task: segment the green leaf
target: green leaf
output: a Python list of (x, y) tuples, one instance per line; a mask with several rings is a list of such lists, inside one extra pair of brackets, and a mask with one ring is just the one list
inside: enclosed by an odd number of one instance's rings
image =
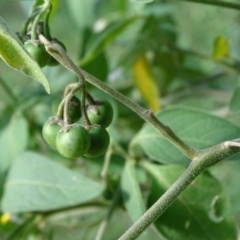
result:
[[(103, 49), (94, 59), (87, 64), (82, 67), (82, 69), (93, 75), (99, 79), (103, 80), (104, 82), (107, 78), (108, 72), (108, 64), (106, 55)], [(88, 28), (85, 28), (83, 32), (82, 46), (80, 58), (85, 54), (86, 48), (88, 42), (91, 38), (93, 36), (93, 32)]]
[(82, 1), (76, 0), (72, 0), (70, 1), (66, 1), (67, 6), (69, 9), (70, 14), (77, 26), (81, 28), (90, 27), (92, 27), (96, 19), (97, 6), (96, 8), (97, 1), (95, 0)]
[[(189, 240), (197, 240), (201, 239), (208, 240), (216, 239), (220, 240), (233, 239), (237, 239), (234, 219), (232, 215), (229, 200), (223, 191), (219, 182), (208, 174), (206, 173), (197, 177), (166, 211), (154, 224), (167, 239), (176, 240), (180, 239)], [(152, 184), (148, 202), (149, 207), (158, 200), (161, 195), (168, 189), (185, 170), (183, 167), (177, 166), (161, 166), (149, 163), (144, 163), (145, 168), (149, 173), (152, 179)]]
[(88, 178), (75, 172), (69, 170), (60, 165), (53, 162), (42, 156), (32, 152), (24, 152), (15, 160), (10, 171), (5, 187), (2, 203), (2, 208), (3, 212), (7, 212), (14, 213), (18, 212), (41, 211), (52, 210), (75, 205), (78, 204), (83, 203), (98, 196), (102, 192), (102, 188), (99, 184)]
[(235, 112), (240, 110), (240, 78), (238, 81), (238, 84), (234, 91), (233, 95), (231, 99), (229, 107), (231, 111)]
[[(204, 149), (215, 145), (224, 141), (239, 138), (240, 134), (240, 128), (228, 121), (201, 111), (195, 110), (190, 108), (176, 107), (158, 113), (156, 116), (162, 123), (170, 127), (177, 136), (192, 147), (199, 149)], [(146, 124), (132, 142), (135, 145), (139, 145), (151, 159), (167, 164), (175, 163), (180, 164), (186, 164), (190, 161), (173, 145), (169, 142), (149, 124)]]
[(216, 165), (211, 168), (210, 170), (214, 177), (220, 181), (224, 189), (228, 195), (230, 199), (232, 206), (233, 214), (238, 217), (240, 216), (240, 206), (239, 202), (240, 190), (239, 186), (240, 178), (240, 162), (239, 160), (237, 161), (223, 161)]
[[(144, 213), (147, 210), (143, 201), (143, 197), (140, 188), (134, 163), (129, 159), (128, 159), (125, 164), (124, 171), (123, 169), (121, 180), (121, 188), (123, 197), (124, 205), (133, 223), (137, 221)], [(152, 226), (146, 230), (139, 238), (139, 240), (158, 239), (162, 239), (159, 232)]]
[(15, 69), (20, 71), (24, 74), (36, 80), (42, 84), (47, 92), (50, 93), (50, 88), (49, 83), (38, 64), (32, 58), (29, 54), (24, 48), (22, 44), (15, 34), (9, 29), (4, 20), (0, 17), (0, 56), (6, 64)]
[(17, 112), (12, 116), (11, 120), (7, 126), (5, 127), (1, 133), (0, 138), (0, 147), (1, 157), (0, 166), (0, 170), (3, 174), (8, 169), (10, 165), (19, 154), (27, 148), (28, 142), (29, 133), (28, 132), (28, 124), (26, 120), (22, 115), (21, 113)]
[(122, 196), (123, 194), (124, 205), (126, 208), (133, 222), (137, 220), (142, 216), (145, 211), (145, 207), (143, 203), (143, 198), (140, 189), (134, 165), (131, 160), (127, 160), (122, 174), (121, 180)]
[(93, 41), (88, 44), (90, 44), (85, 54), (81, 60), (80, 61), (80, 66), (83, 66), (87, 64), (95, 58), (95, 57), (101, 53), (104, 48), (114, 40), (116, 36), (120, 34), (123, 30), (137, 19), (139, 18), (138, 16), (134, 16), (122, 21), (118, 21), (110, 24), (104, 31), (97, 35), (92, 37)]

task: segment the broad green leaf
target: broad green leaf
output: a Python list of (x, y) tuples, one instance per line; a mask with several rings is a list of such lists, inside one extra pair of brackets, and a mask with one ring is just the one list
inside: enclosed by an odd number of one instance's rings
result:
[[(123, 169), (121, 180), (121, 188), (123, 197), (124, 205), (133, 223), (137, 221), (144, 213), (146, 210), (146, 208), (143, 201), (143, 197), (140, 188), (134, 164), (130, 159), (128, 159), (125, 164), (124, 171)], [(151, 227), (146, 230), (139, 238), (139, 240), (147, 240), (152, 238), (159, 239), (163, 239), (155, 228), (151, 226)]]
[(17, 112), (12, 117), (9, 123), (3, 130), (1, 133), (0, 138), (0, 151), (1, 155), (0, 160), (0, 172), (4, 172), (8, 169), (10, 165), (19, 154), (27, 148), (28, 142), (29, 133), (28, 132), (28, 124), (26, 120), (22, 115), (21, 113)]
[(2, 202), (2, 208), (3, 212), (7, 212), (14, 213), (18, 212), (41, 211), (52, 210), (75, 205), (78, 204), (83, 203), (98, 196), (102, 192), (102, 188), (99, 184), (88, 178), (73, 171), (69, 170), (58, 164), (53, 162), (42, 156), (32, 152), (24, 152), (15, 160), (11, 168), (4, 190), (4, 194)]
[(151, 71), (148, 61), (145, 55), (143, 53), (142, 55), (138, 57), (138, 58), (133, 65), (134, 80), (136, 85), (142, 96), (147, 103), (149, 108), (153, 110), (155, 112), (159, 110), (160, 108), (160, 95), (159, 93), (157, 84), (156, 84), (152, 74)]
[(220, 60), (224, 58), (229, 56), (230, 55), (229, 51), (229, 47), (228, 40), (224, 37), (220, 36), (216, 38), (214, 42), (214, 47), (212, 55), (213, 59), (218, 60)]
[(0, 56), (6, 64), (15, 69), (20, 71), (24, 74), (36, 80), (42, 84), (47, 92), (50, 93), (50, 88), (49, 83), (38, 64), (34, 61), (27, 51), (24, 48), (22, 44), (15, 34), (9, 29), (4, 20), (0, 17)]
[[(217, 240), (237, 239), (237, 234), (229, 200), (223, 191), (219, 182), (208, 174), (204, 173), (195, 179), (193, 183), (189, 185), (175, 201), (155, 223), (155, 225), (159, 230), (167, 239), (176, 240), (182, 239), (187, 240), (197, 240), (201, 239), (208, 240), (219, 239)], [(150, 163), (145, 163), (145, 168), (149, 173), (152, 179), (152, 184), (148, 202), (149, 207), (156, 202), (159, 198), (176, 180), (185, 170), (183, 167), (177, 166), (161, 166)]]
[[(192, 147), (199, 149), (204, 149), (215, 145), (224, 141), (239, 138), (240, 134), (240, 128), (228, 121), (201, 111), (189, 108), (181, 107), (174, 107), (157, 114), (156, 117), (164, 124), (170, 127), (177, 136)], [(169, 142), (158, 132), (150, 124), (146, 124), (135, 138), (132, 144), (141, 146), (144, 151), (151, 159), (167, 164), (175, 163), (180, 164), (186, 164), (190, 161), (173, 145)]]
[(83, 66), (87, 64), (91, 61), (98, 55), (102, 52), (102, 50), (116, 38), (116, 36), (120, 34), (123, 30), (137, 19), (139, 18), (138, 16), (134, 16), (122, 21), (118, 21), (111, 24), (100, 34), (97, 35), (92, 37), (93, 41), (92, 41), (87, 49), (86, 53), (80, 61), (80, 66)]
[(239, 111), (240, 109), (240, 78), (239, 78), (237, 87), (235, 89), (233, 93), (233, 95), (231, 99), (229, 107), (231, 111), (236, 112), (234, 111)]
[(212, 167), (210, 170), (214, 177), (220, 181), (224, 189), (228, 195), (230, 199), (232, 206), (233, 214), (239, 218), (240, 214), (240, 206), (239, 202), (240, 192), (239, 184), (240, 180), (240, 161), (222, 161), (222, 162)]
[[(104, 50), (98, 55), (90, 62), (82, 67), (84, 70), (105, 82), (106, 78), (107, 80), (108, 70), (108, 64), (105, 52), (104, 53)], [(83, 32), (82, 46), (80, 58), (85, 54), (88, 41), (90, 40), (93, 35), (93, 33), (89, 28), (85, 28)]]

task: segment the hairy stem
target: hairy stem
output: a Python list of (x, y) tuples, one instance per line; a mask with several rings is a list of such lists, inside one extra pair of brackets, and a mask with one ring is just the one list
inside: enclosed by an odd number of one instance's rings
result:
[[(187, 186), (202, 172), (209, 167), (226, 158), (240, 151), (240, 145), (237, 140), (232, 142), (225, 142), (211, 148), (199, 151), (198, 156), (194, 159), (186, 170), (172, 186), (152, 205), (138, 221), (133, 224), (131, 228), (122, 235), (118, 240), (133, 240), (137, 238), (147, 227), (161, 216), (164, 212), (174, 201)], [(148, 164), (147, 162), (143, 162), (142, 165), (149, 172)]]
[(214, 0), (182, 0), (184, 1), (198, 3), (206, 4), (222, 7), (228, 8), (236, 10), (240, 10), (240, 4), (233, 2), (222, 1)]

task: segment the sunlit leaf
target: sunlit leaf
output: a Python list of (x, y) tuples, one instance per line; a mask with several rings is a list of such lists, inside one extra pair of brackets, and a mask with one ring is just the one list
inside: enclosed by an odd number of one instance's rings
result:
[[(168, 209), (163, 214), (154, 224), (167, 239), (183, 239), (187, 240), (212, 239), (226, 240), (227, 239), (237, 239), (236, 233), (235, 222), (232, 214), (230, 202), (223, 190), (220, 183), (206, 172), (195, 179), (193, 183), (188, 186)], [(148, 202), (149, 207), (157, 201), (160, 197), (177, 179), (183, 173), (185, 169), (179, 166), (161, 166), (150, 163), (145, 163), (144, 166), (149, 173), (152, 179), (152, 184)]]
[(10, 171), (5, 187), (2, 203), (2, 208), (3, 212), (8, 212), (13, 213), (17, 212), (42, 211), (51, 210), (71, 206), (85, 202), (98, 196), (102, 192), (102, 188), (99, 184), (88, 178), (80, 174), (67, 169), (60, 165), (51, 161), (48, 159), (38, 154), (31, 152), (25, 152), (20, 154), (13, 164)]
[(24, 48), (22, 44), (15, 34), (9, 29), (4, 20), (0, 17), (0, 56), (6, 64), (15, 69), (20, 71), (24, 74), (36, 80), (42, 84), (47, 92), (50, 93), (50, 88), (49, 83), (38, 64), (36, 63)]
[(160, 109), (160, 95), (158, 89), (158, 87), (155, 82), (151, 73), (151, 70), (147, 59), (145, 55), (143, 54), (136, 60), (133, 66), (134, 78), (136, 86), (139, 90), (140, 91), (142, 96), (147, 103), (150, 109), (151, 109), (156, 112)]
[(228, 40), (224, 37), (220, 36), (216, 38), (214, 42), (214, 47), (213, 51), (212, 56), (214, 59), (219, 60), (229, 56), (230, 55), (229, 50), (230, 52), (229, 47)]

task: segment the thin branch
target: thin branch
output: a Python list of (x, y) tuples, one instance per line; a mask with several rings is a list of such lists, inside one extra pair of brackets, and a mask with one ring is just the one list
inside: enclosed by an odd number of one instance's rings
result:
[(184, 1), (198, 3), (206, 4), (222, 7), (228, 8), (236, 10), (240, 10), (240, 4), (233, 2), (220, 1), (214, 0), (182, 0)]
[[(118, 240), (133, 240), (137, 238), (148, 226), (159, 218), (165, 211), (176, 199), (187, 186), (201, 173), (207, 168), (228, 157), (240, 151), (240, 143), (236, 141), (228, 141), (208, 149), (199, 151), (199, 155), (191, 163), (187, 169), (179, 178), (152, 206), (152, 207), (147, 210), (142, 217), (135, 222), (130, 229), (123, 234)], [(149, 172), (148, 164), (147, 162), (143, 162), (142, 165)]]

